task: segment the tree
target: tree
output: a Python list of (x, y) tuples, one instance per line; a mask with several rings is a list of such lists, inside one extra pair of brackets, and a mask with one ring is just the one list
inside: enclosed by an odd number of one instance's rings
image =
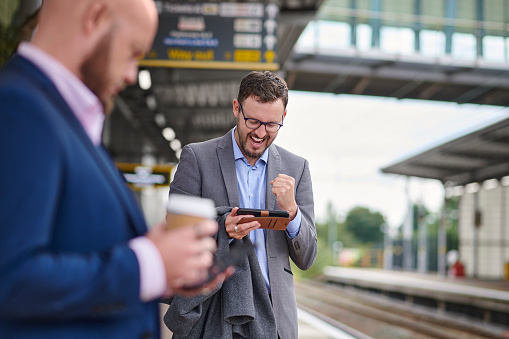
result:
[(383, 241), (383, 234), (379, 226), (385, 223), (384, 217), (378, 212), (373, 212), (365, 207), (353, 207), (348, 213), (344, 222), (346, 230), (354, 236), (359, 243), (366, 244), (372, 244)]
[(7, 61), (11, 58), (17, 47), (20, 41), (29, 41), (37, 25), (39, 9), (25, 19), (20, 25), (19, 20), (19, 9), (14, 14), (10, 22), (3, 24), (0, 21), (0, 70)]
[(16, 27), (3, 25), (0, 21), (0, 69), (5, 64), (15, 51), (18, 43), (18, 30)]

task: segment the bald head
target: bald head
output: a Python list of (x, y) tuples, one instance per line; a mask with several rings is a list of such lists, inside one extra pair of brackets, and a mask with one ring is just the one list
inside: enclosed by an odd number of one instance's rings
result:
[(108, 0), (109, 3), (113, 12), (120, 18), (122, 18), (126, 20), (130, 23), (136, 22), (145, 23), (148, 27), (157, 28), (158, 13), (153, 0)]
[(127, 85), (136, 82), (137, 76), (138, 60), (152, 45), (157, 28), (158, 20), (158, 13), (153, 0), (45, 0), (41, 9), (38, 29), (33, 39), (33, 43), (56, 58), (82, 81), (98, 98), (103, 105), (105, 113), (112, 109), (115, 96)]
[(77, 1), (63, 0), (44, 0), (40, 11), (38, 27), (32, 42), (59, 60), (75, 74), (79, 66), (94, 49), (99, 41), (114, 28), (118, 31), (127, 30), (136, 30), (143, 33), (144, 38), (137, 42), (144, 51), (151, 47), (158, 23), (158, 14), (153, 0), (81, 0)]
[[(157, 29), (158, 19), (158, 13), (153, 0), (109, 0), (109, 4), (115, 20), (117, 24), (129, 26), (136, 24), (139, 30), (145, 32), (149, 45), (144, 48), (147, 49), (151, 46), (153, 39)], [(125, 28), (120, 25), (120, 29)]]

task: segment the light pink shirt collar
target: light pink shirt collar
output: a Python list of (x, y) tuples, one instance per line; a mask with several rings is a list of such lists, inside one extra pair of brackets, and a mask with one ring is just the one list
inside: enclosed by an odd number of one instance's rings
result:
[(71, 72), (61, 63), (53, 57), (33, 44), (26, 42), (22, 42), (17, 50), (19, 54), (33, 63), (51, 80), (82, 126), (94, 145), (98, 146), (101, 142), (101, 137), (104, 121), (104, 114), (102, 106), (99, 100), (84, 83)]

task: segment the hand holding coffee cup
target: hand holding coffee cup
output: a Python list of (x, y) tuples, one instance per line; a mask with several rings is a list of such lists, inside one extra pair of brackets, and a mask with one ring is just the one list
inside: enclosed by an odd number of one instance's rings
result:
[(152, 228), (147, 235), (160, 252), (166, 271), (167, 285), (174, 290), (185, 285), (190, 285), (203, 279), (207, 275), (209, 267), (213, 264), (213, 253), (216, 248), (216, 243), (212, 236), (218, 231), (218, 226), (214, 219), (216, 214), (213, 201), (196, 197), (171, 194), (169, 200), (167, 210), (166, 222)]
[(178, 194), (171, 194), (168, 200), (166, 221), (167, 225), (167, 229), (173, 229), (184, 226), (195, 225), (199, 237), (201, 232), (199, 225), (200, 223), (206, 220), (214, 220), (216, 216), (215, 204), (214, 204), (213, 200), (194, 196), (190, 196)]

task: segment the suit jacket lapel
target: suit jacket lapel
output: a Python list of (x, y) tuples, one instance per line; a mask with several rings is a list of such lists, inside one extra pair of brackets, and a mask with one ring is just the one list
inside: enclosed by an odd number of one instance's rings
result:
[(107, 172), (111, 179), (110, 181), (114, 187), (114, 189), (118, 194), (122, 203), (127, 210), (128, 215), (132, 221), (133, 228), (135, 229), (136, 234), (141, 235), (147, 232), (145, 220), (143, 215), (141, 212), (138, 204), (134, 198), (133, 194), (127, 186), (124, 179), (105, 148), (102, 145), (98, 150), (99, 155), (102, 159), (102, 163), (105, 167), (103, 172)]
[(222, 137), (218, 145), (217, 152), (220, 166), (223, 177), (224, 183), (227, 191), (228, 199), (229, 203), (231, 207), (239, 206), (240, 202), (239, 194), (236, 171), (232, 140), (231, 137), (231, 131)]
[[(266, 208), (275, 210), (279, 209), (277, 204), (276, 197), (272, 192), (272, 186), (270, 182), (277, 177), (280, 172), (281, 174), (281, 157), (273, 143), (269, 148), (269, 152), (266, 173), (267, 177), (266, 190)], [(265, 231), (266, 251), (268, 260), (269, 270), (270, 271), (272, 266), (273, 261), (269, 260), (271, 259), (277, 258), (278, 248), (280, 245), (277, 241), (276, 236), (276, 232), (279, 233), (282, 231), (266, 230)], [(269, 276), (271, 276), (270, 272)]]
[(269, 147), (269, 151), (267, 167), (267, 172), (266, 195), (266, 209), (280, 209), (277, 205), (276, 198), (272, 191), (272, 185), (269, 183), (278, 176), (281, 171), (281, 158), (275, 146), (273, 144)]
[(39, 79), (39, 86), (44, 93), (46, 93), (57, 108), (56, 113), (60, 114), (64, 120), (77, 136), (87, 150), (96, 161), (102, 170), (102, 174), (106, 176), (111, 184), (112, 188), (116, 193), (119, 199), (131, 220), (136, 234), (142, 234), (146, 232), (146, 225), (135, 200), (129, 197), (130, 193), (120, 179), (119, 174), (114, 168), (113, 162), (105, 155), (101, 155), (99, 150), (93, 144), (81, 125), (63, 98), (59, 93), (54, 85), (39, 69), (26, 59), (20, 56), (15, 56), (12, 61), (19, 66), (22, 72), (27, 72)]

